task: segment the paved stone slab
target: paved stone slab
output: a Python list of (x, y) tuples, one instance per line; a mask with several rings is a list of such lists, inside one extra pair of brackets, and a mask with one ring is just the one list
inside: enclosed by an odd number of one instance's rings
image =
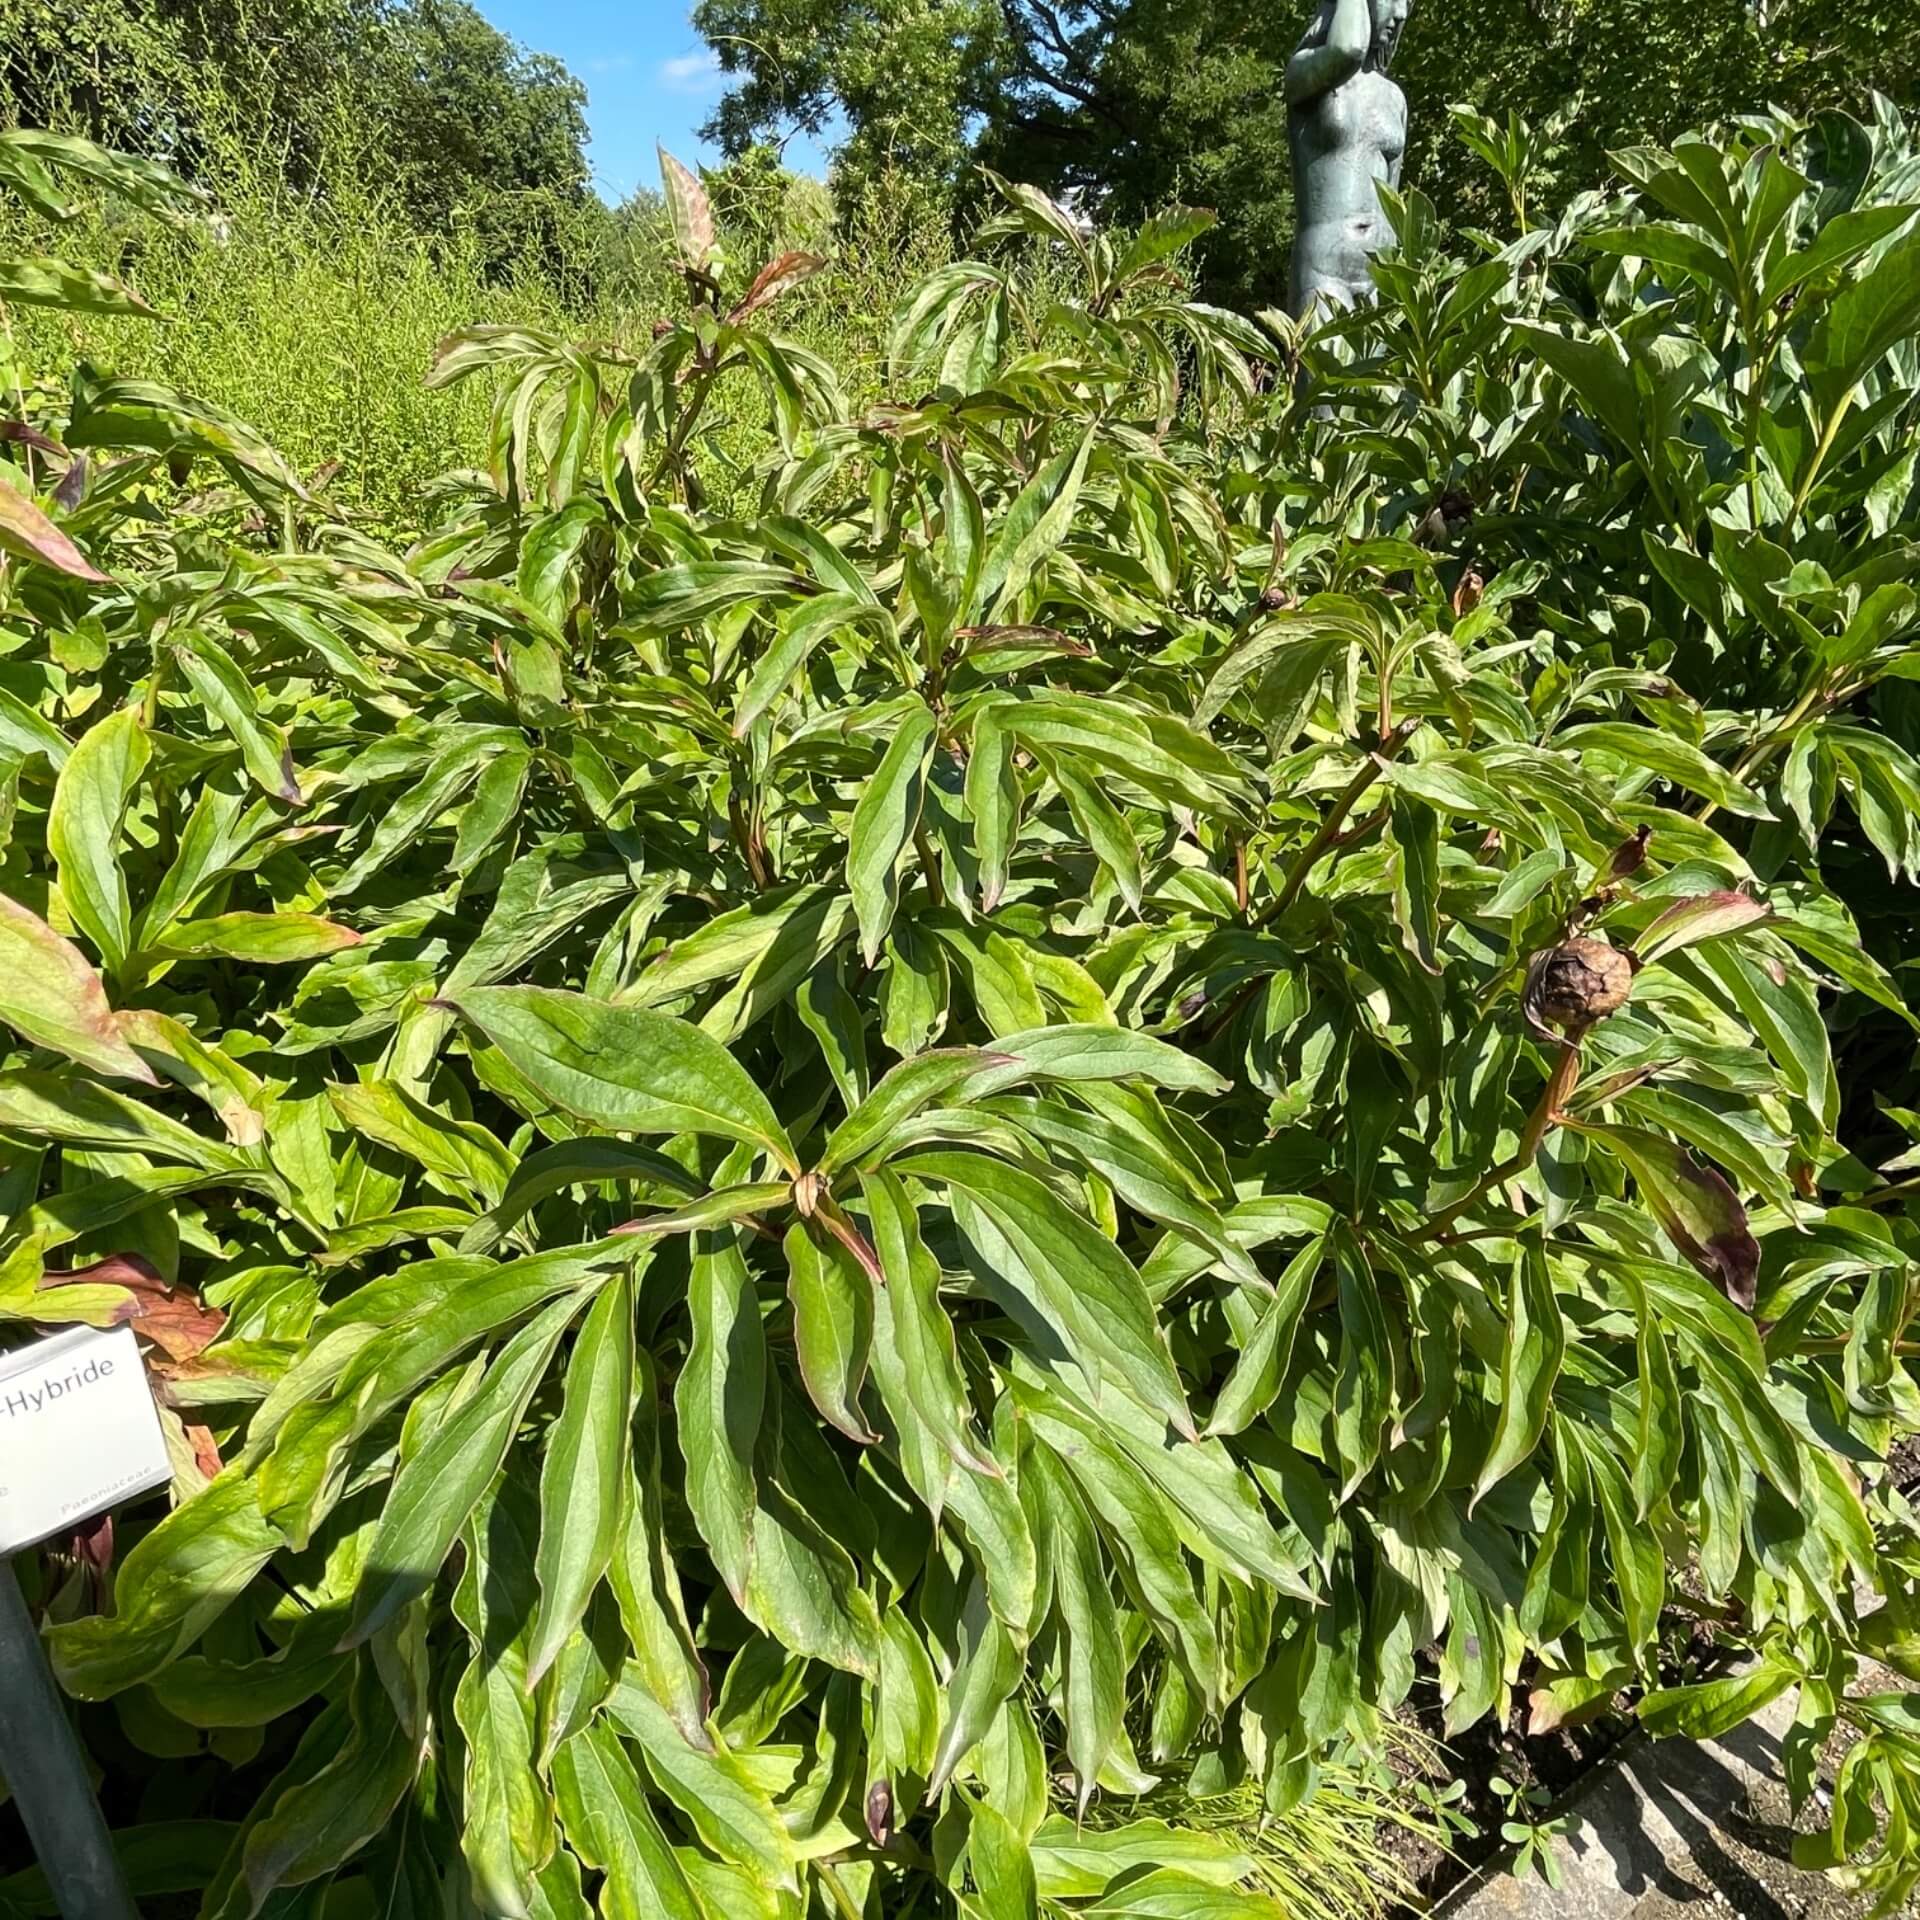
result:
[(1848, 1896), (1825, 1877), (1797, 1871), (1766, 1828), (1786, 1823), (1789, 1807), (1779, 1767), (1780, 1737), (1793, 1720), (1794, 1696), (1789, 1695), (1752, 1721), (1716, 1742), (1631, 1740), (1577, 1796), (1571, 1809), (1573, 1824), (1558, 1845), (1564, 1886), (1556, 1891), (1534, 1876), (1520, 1882), (1503, 1873), (1485, 1875), (1457, 1890), (1438, 1911), (1452, 1920), (1718, 1920), (1860, 1920), (1872, 1903)]

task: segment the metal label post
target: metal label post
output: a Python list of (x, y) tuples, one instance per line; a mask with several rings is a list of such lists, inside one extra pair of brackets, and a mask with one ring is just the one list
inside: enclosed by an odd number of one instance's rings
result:
[(123, 1876), (80, 1749), (10, 1560), (0, 1557), (0, 1766), (64, 1920), (140, 1920)]

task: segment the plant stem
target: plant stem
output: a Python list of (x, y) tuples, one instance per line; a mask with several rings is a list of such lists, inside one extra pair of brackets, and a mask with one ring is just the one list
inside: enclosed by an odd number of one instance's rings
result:
[(1377, 782), (1422, 722), (1417, 718), (1403, 719), (1387, 734), (1339, 798), (1291, 866), (1278, 898), (1251, 923), (1263, 928), (1282, 916), (1293, 905), (1314, 865), (1330, 847), (1355, 806)]
[[(1745, 750), (1730, 770), (1730, 779), (1744, 780), (1768, 761), (1791, 737), (1824, 695), (1826, 682), (1823, 675), (1816, 673), (1796, 703), (1775, 727)], [(1698, 809), (1695, 817), (1702, 824), (1707, 823), (1719, 809), (1718, 803), (1708, 800)]]
[(1438, 1237), (1457, 1219), (1503, 1182), (1526, 1170), (1533, 1162), (1546, 1135), (1557, 1124), (1578, 1080), (1580, 1043), (1587, 1029), (1583, 1026), (1570, 1029), (1561, 1043), (1561, 1054), (1526, 1125), (1515, 1154), (1484, 1175), (1468, 1193), (1436, 1215), (1413, 1238), (1417, 1241)]
[(1909, 1198), (1920, 1196), (1920, 1177), (1896, 1183), (1850, 1200), (1847, 1204), (1871, 1208)]
[(1852, 404), (1853, 395), (1850, 389), (1836, 405), (1817, 446), (1806, 474), (1796, 492), (1789, 515), (1786, 529), (1789, 534), (1796, 528), (1823, 466), (1833, 447)]
[(924, 826), (916, 826), (914, 832), (914, 844), (928, 890), (931, 903), (936, 908), (944, 908), (948, 903), (938, 854), (927, 836)]

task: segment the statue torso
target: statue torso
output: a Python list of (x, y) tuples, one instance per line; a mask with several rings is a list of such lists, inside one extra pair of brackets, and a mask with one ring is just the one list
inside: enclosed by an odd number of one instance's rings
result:
[(1387, 74), (1369, 68), (1291, 112), (1289, 131), (1298, 219), (1295, 249), (1295, 311), (1299, 311), (1305, 296), (1318, 289), (1346, 304), (1364, 295), (1370, 285), (1367, 261), (1388, 239), (1376, 192), (1378, 183), (1397, 184), (1407, 137), (1407, 103), (1403, 91)]

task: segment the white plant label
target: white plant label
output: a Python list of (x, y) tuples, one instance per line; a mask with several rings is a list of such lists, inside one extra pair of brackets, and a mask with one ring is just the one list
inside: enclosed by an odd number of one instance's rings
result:
[(140, 1493), (167, 1483), (172, 1476), (164, 1436), (133, 1331), (125, 1326), (107, 1332), (81, 1327), (0, 1354), (0, 1556), (43, 1540)]

